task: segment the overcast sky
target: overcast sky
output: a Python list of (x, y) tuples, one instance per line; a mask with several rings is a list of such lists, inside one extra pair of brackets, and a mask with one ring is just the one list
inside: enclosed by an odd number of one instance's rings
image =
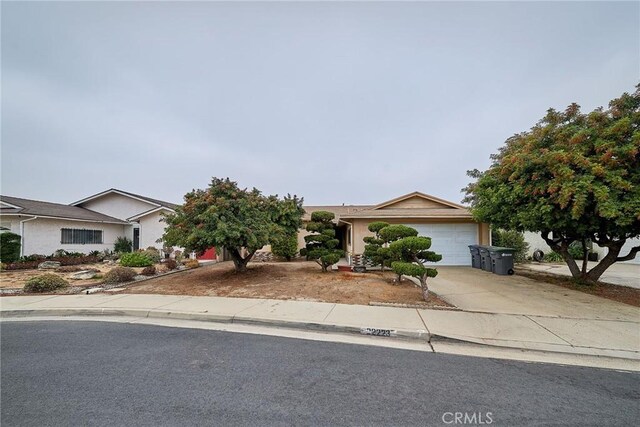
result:
[(635, 88), (640, 76), (640, 7), (638, 2), (616, 3), (396, 3), (268, 3), (176, 2), (154, 3), (24, 3), (2, 2), (2, 194), (64, 203), (68, 203), (112, 187), (178, 203), (191, 188), (205, 188), (212, 176), (231, 177), (243, 186), (256, 187), (268, 194), (297, 193), (309, 204), (373, 204), (416, 190), (460, 203), (468, 169), (489, 167), (489, 157), (509, 136), (532, 127), (550, 106), (561, 110), (574, 100), (587, 110), (608, 104), (609, 100)]

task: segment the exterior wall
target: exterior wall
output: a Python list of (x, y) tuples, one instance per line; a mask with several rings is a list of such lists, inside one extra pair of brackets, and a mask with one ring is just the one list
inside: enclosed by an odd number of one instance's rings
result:
[[(102, 251), (106, 249), (113, 250), (116, 238), (122, 236), (126, 236), (126, 225), (74, 221), (59, 219), (52, 219), (39, 218), (24, 223), (23, 236), (23, 243), (22, 254), (27, 255), (36, 254), (49, 255), (59, 249), (63, 249), (67, 251), (86, 253), (96, 250)], [(61, 228), (91, 229), (103, 231), (103, 244), (61, 244)]]
[[(527, 254), (528, 256), (532, 256), (533, 252), (538, 249), (547, 254), (553, 251), (542, 238), (540, 233), (534, 232), (524, 231), (524, 237), (525, 241), (529, 244), (529, 248)], [(596, 244), (593, 244), (592, 251), (597, 252), (600, 260), (607, 252), (607, 249), (601, 247)]]
[(20, 221), (30, 218), (29, 216), (13, 216), (9, 217), (5, 216), (0, 216), (0, 225), (9, 229), (10, 230), (5, 230), (16, 234), (20, 234)]
[(478, 229), (478, 244), (483, 245), (491, 245), (491, 232), (490, 225), (486, 223), (480, 223)]
[(125, 196), (115, 193), (110, 193), (96, 199), (83, 203), (81, 207), (97, 212), (117, 218), (125, 220), (133, 216), (152, 209), (157, 206)]
[(144, 249), (150, 246), (160, 249), (163, 247), (163, 243), (158, 243), (157, 240), (162, 238), (167, 223), (161, 222), (162, 217), (160, 212), (154, 212), (139, 219), (140, 229), (140, 249)]
[(298, 232), (298, 249), (300, 249), (305, 248), (306, 244), (304, 237), (310, 234), (312, 234), (305, 229), (306, 224), (303, 224), (303, 228), (301, 228)]

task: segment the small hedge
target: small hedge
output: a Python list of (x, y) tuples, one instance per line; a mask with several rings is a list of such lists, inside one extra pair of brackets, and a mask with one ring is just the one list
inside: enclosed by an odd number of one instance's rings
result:
[(24, 292), (35, 293), (51, 292), (60, 289), (64, 288), (68, 286), (68, 282), (61, 277), (57, 275), (49, 273), (50, 274), (46, 274), (34, 277), (28, 280), (23, 288)]
[(143, 269), (141, 273), (141, 275), (148, 276), (152, 276), (156, 274), (156, 267), (152, 265), (153, 266), (148, 266)]
[(159, 250), (153, 247), (149, 247), (146, 249), (138, 252), (143, 254), (149, 258), (153, 263), (158, 263), (160, 262), (162, 258), (161, 254)]
[(184, 264), (185, 266), (190, 269), (196, 268), (200, 267), (199, 261), (195, 259), (191, 259), (184, 262)]
[(166, 259), (164, 263), (164, 264), (168, 270), (175, 270), (177, 267), (177, 262), (173, 259)]
[(148, 256), (141, 252), (134, 252), (132, 253), (125, 253), (121, 255), (120, 260), (120, 265), (127, 267), (145, 267), (153, 265), (153, 262)]
[(14, 262), (19, 259), (20, 255), (21, 243), (21, 236), (17, 234), (10, 232), (4, 232), (0, 234), (0, 260), (4, 263), (10, 263)]
[(135, 271), (131, 268), (125, 267), (117, 267), (104, 274), (103, 282), (107, 284), (122, 283), (126, 282), (133, 281), (135, 276), (137, 275)]

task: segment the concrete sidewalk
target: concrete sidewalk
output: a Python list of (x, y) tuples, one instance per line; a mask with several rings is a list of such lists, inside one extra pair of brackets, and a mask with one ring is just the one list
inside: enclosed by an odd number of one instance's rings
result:
[(617, 358), (640, 361), (640, 321), (568, 318), (548, 316), (418, 309), (259, 299), (123, 294), (17, 296), (0, 298), (0, 315), (4, 318), (39, 316), (131, 316), (145, 318), (161, 318), (261, 325), (288, 328), (360, 334), (364, 328), (393, 331), (392, 335), (434, 343), (444, 340), (454, 340), (502, 347)]

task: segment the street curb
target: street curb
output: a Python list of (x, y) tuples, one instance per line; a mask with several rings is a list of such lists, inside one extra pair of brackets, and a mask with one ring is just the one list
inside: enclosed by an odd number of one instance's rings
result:
[[(276, 319), (262, 319), (210, 313), (206, 313), (120, 308), (80, 308), (76, 309), (68, 308), (46, 308), (44, 309), (30, 309), (4, 310), (0, 311), (0, 319), (39, 317), (73, 317), (77, 316), (98, 317), (128, 317), (154, 319), (165, 319), (186, 320), (228, 324), (262, 326), (289, 329), (356, 335), (363, 336), (362, 326), (337, 325), (309, 322), (299, 322)], [(539, 351), (562, 355), (599, 357), (636, 362), (640, 362), (640, 357), (624, 357), (612, 355), (530, 348), (525, 348), (514, 345), (500, 345), (484, 342), (478, 339), (465, 339), (437, 334), (433, 334), (425, 330), (392, 329), (393, 333), (390, 337), (427, 343), (450, 343), (479, 345), (488, 348), (530, 351)], [(385, 339), (384, 335), (380, 339)]]
[[(189, 320), (222, 323), (239, 324), (276, 327), (324, 332), (345, 333), (362, 335), (362, 326), (337, 325), (309, 322), (299, 322), (276, 319), (261, 319), (217, 314), (139, 309), (97, 308), (82, 308), (78, 309), (60, 308), (46, 309), (6, 310), (0, 311), (0, 319), (9, 318), (56, 316), (62, 317), (77, 316), (124, 316), (146, 318)], [(393, 333), (390, 337), (418, 340), (428, 343), (432, 336), (427, 330), (392, 329)]]

